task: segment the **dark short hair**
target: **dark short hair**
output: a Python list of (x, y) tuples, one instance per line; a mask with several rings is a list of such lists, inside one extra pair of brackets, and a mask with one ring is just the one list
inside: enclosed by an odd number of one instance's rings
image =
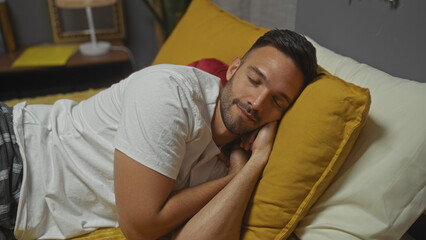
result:
[(300, 69), (304, 76), (304, 87), (310, 83), (317, 75), (317, 66), (316, 50), (314, 46), (303, 36), (295, 32), (290, 30), (285, 30), (275, 29), (269, 31), (259, 38), (246, 53), (243, 58), (243, 62), (247, 55), (249, 55), (252, 50), (263, 47), (268, 46), (273, 46), (284, 54), (288, 57), (292, 59), (296, 66)]

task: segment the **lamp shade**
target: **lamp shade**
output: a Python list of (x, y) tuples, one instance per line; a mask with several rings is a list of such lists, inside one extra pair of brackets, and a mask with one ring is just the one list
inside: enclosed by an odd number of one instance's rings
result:
[(101, 7), (111, 5), (115, 3), (116, 3), (117, 0), (55, 0), (55, 2), (58, 8), (76, 8), (95, 7)]

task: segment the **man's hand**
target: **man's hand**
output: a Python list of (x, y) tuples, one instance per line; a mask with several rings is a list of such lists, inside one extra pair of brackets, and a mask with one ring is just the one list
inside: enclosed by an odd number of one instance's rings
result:
[(275, 135), (277, 126), (277, 122), (272, 122), (265, 125), (261, 128), (255, 130), (242, 136), (241, 135), (240, 143), (240, 147), (247, 151), (251, 150), (253, 151), (254, 150), (252, 146), (257, 138), (258, 133), (261, 129), (265, 129), (262, 131), (266, 131), (268, 133), (262, 133), (264, 134), (268, 134), (266, 135), (268, 136), (264, 135), (261, 140), (257, 140), (258, 142), (261, 141), (263, 143), (258, 145), (261, 145), (254, 148), (263, 148), (262, 144), (265, 144), (271, 147), (272, 149), (272, 145)]
[(277, 122), (271, 122), (262, 127), (259, 131), (251, 147), (252, 153), (252, 154), (259, 153), (265, 154), (269, 155), (272, 149), (273, 144), (277, 128)]
[(229, 164), (228, 175), (234, 175), (238, 173), (244, 166), (247, 162), (251, 154), (240, 147), (236, 144), (236, 146), (235, 144), (231, 150), (231, 151), (229, 159)]
[[(230, 152), (229, 159), (223, 160), (227, 165), (229, 167), (228, 171), (228, 175), (234, 175), (240, 171), (245, 165), (252, 154), (260, 154), (267, 157), (259, 158), (262, 159), (267, 159), (272, 149), (273, 142), (275, 137), (277, 126), (277, 122), (271, 122), (259, 129), (241, 137), (241, 142), (236, 144), (231, 148)], [(226, 158), (224, 154), (221, 156)]]
[(240, 147), (239, 148), (239, 143), (233, 143), (230, 147), (226, 147), (226, 149), (221, 150), (225, 151), (218, 155), (219, 159), (228, 167), (228, 174), (226, 175), (233, 177), (242, 169), (247, 162), (250, 156), (250, 152), (246, 151)]
[(241, 135), (240, 142), (240, 147), (246, 150), (246, 151), (251, 150), (251, 147), (260, 129), (260, 128), (253, 131), (242, 136)]

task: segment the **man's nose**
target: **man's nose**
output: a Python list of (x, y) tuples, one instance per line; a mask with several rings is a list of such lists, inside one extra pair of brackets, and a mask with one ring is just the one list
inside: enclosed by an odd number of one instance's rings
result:
[(267, 89), (261, 89), (254, 98), (252, 105), (253, 110), (255, 110), (259, 112), (262, 112), (264, 105), (267, 100), (269, 93)]

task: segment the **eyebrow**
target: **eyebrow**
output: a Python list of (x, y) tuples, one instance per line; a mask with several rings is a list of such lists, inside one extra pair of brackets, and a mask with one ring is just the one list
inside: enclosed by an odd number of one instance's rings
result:
[[(263, 81), (268, 82), (268, 80), (266, 76), (264, 74), (258, 67), (254, 66), (248, 66), (249, 69), (254, 72), (261, 78), (262, 78)], [(288, 95), (282, 92), (278, 92), (279, 94), (280, 95), (291, 105), (293, 101), (291, 99)]]

